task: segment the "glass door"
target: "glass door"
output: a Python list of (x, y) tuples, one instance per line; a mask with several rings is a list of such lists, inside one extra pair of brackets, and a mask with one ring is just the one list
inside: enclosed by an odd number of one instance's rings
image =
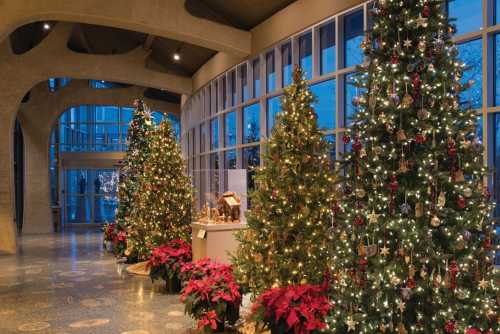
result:
[(102, 224), (106, 222), (112, 222), (115, 217), (115, 213), (117, 205), (117, 193), (118, 171), (114, 169), (64, 169), (64, 185), (63, 192), (65, 201), (64, 204), (64, 223), (89, 224)]

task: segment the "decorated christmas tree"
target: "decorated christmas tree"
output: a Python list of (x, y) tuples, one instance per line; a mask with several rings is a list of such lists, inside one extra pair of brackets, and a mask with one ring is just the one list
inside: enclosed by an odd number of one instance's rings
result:
[(450, 39), (455, 27), (449, 24), (443, 0), (377, 0), (373, 9), (373, 29), (367, 34), (362, 46), (368, 59), (368, 64), (362, 66), (355, 83), (363, 93), (353, 100), (357, 112), (351, 129), (344, 137), (344, 141), (351, 151), (346, 157), (343, 204), (337, 222), (335, 249), (332, 265), (338, 273), (335, 315), (330, 325), (334, 333), (498, 333), (498, 278), (494, 269), (493, 224), (489, 218), (492, 207), (489, 201), (490, 193), (485, 185), (487, 172), (483, 165), (483, 149), (475, 135), (477, 115), (474, 111), (461, 107), (460, 93), (468, 88), (472, 83), (460, 84), (465, 65), (457, 59), (457, 49)]
[(129, 126), (127, 137), (128, 147), (123, 165), (120, 171), (120, 179), (118, 188), (119, 194), (119, 200), (116, 218), (117, 228), (121, 231), (133, 231), (134, 227), (134, 222), (130, 219), (131, 215), (135, 208), (135, 204), (137, 201), (137, 195), (139, 192), (139, 177), (142, 175), (144, 163), (147, 159), (149, 151), (149, 142), (151, 134), (154, 129), (150, 112), (149, 111), (142, 100), (137, 99), (133, 102), (135, 108), (132, 120)]
[(294, 81), (292, 85), (286, 88), (281, 102), (283, 111), (277, 115), (276, 125), (272, 132), (264, 162), (264, 167), (257, 169), (255, 179), (256, 189), (251, 195), (252, 208), (246, 213), (248, 229), (239, 234), (240, 247), (234, 260), (235, 272), (239, 281), (254, 294), (258, 293), (273, 286), (285, 286), (291, 284), (312, 283), (321, 283), (327, 270), (327, 249), (329, 242), (325, 238), (331, 225), (331, 210), (333, 202), (333, 178), (329, 166), (329, 147), (317, 125), (317, 117), (312, 105), (315, 99), (306, 85), (301, 68), (296, 68), (293, 75)]
[(168, 119), (164, 119), (152, 135), (149, 149), (150, 153), (148, 159), (144, 164), (143, 173), (140, 178), (140, 188), (138, 192), (137, 210), (133, 215), (134, 227), (130, 234), (130, 250), (137, 255), (138, 260), (143, 260), (147, 258), (154, 247), (161, 245), (167, 241), (177, 239), (190, 240), (191, 213), (193, 201), (193, 192), (190, 177), (186, 175), (186, 170), (179, 146), (176, 140), (175, 133)]

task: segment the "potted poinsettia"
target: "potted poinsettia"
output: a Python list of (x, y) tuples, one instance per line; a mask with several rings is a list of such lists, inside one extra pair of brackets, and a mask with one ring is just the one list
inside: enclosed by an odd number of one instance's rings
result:
[(116, 225), (116, 223), (112, 223), (108, 224), (103, 225), (103, 231), (104, 235), (103, 242), (104, 247), (108, 252), (112, 252), (113, 250), (113, 241), (115, 233)]
[(112, 240), (113, 247), (113, 251), (116, 257), (123, 257), (125, 251), (127, 247), (127, 235), (125, 231), (117, 227), (113, 236), (113, 242)]
[(193, 278), (198, 279), (208, 276), (215, 272), (226, 272), (231, 273), (232, 271), (231, 266), (215, 262), (210, 259), (211, 258), (206, 257), (195, 262), (188, 262), (184, 264), (181, 268), (181, 272), (180, 274), (182, 281), (188, 281)]
[(318, 333), (326, 327), (325, 318), (330, 311), (332, 306), (327, 297), (324, 286), (304, 284), (302, 285), (293, 285), (277, 288), (273, 288), (262, 293), (257, 299), (255, 303), (252, 307), (252, 318), (258, 323), (264, 323), (266, 327), (270, 330), (272, 334), (299, 334)]
[(154, 248), (151, 255), (147, 266), (150, 268), (150, 276), (152, 280), (161, 279), (165, 280), (168, 293), (177, 293), (181, 291), (181, 280), (180, 276), (182, 267), (191, 262), (192, 256), (191, 244), (190, 244), (183, 240), (178, 239), (176, 240), (172, 240), (164, 245)]
[(225, 325), (232, 325), (239, 319), (239, 310), (242, 300), (240, 286), (234, 280), (230, 266), (220, 264), (204, 259), (192, 266), (192, 270), (189, 275), (190, 279), (184, 287), (181, 296), (181, 300), (185, 305), (185, 312), (197, 320), (198, 320), (198, 329), (208, 333), (224, 331)]

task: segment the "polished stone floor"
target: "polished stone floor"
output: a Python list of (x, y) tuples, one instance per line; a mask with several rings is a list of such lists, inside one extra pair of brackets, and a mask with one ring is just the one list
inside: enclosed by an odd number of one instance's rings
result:
[(131, 276), (125, 270), (125, 265), (117, 264), (114, 257), (102, 249), (102, 237), (100, 231), (81, 231), (52, 235), (22, 237), (20, 241), (20, 253), (16, 256), (0, 256), (0, 334), (23, 333), (64, 334), (143, 334), (190, 333), (194, 325), (193, 321), (183, 314), (183, 308), (178, 295), (168, 295), (163, 293), (161, 284), (154, 284), (146, 277)]

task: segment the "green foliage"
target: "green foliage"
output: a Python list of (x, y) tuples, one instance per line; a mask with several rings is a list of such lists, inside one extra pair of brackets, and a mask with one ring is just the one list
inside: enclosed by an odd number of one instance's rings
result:
[(276, 124), (269, 141), (263, 167), (256, 170), (256, 189), (251, 195), (251, 209), (246, 213), (248, 229), (238, 235), (240, 246), (237, 255), (233, 260), (238, 281), (255, 294), (272, 286), (306, 282), (320, 283), (327, 268), (327, 247), (328, 242), (325, 238), (331, 219), (331, 207), (333, 203), (333, 179), (329, 166), (329, 147), (317, 125), (316, 115), (312, 107), (314, 98), (302, 76), (302, 72), (298, 67), (294, 73), (294, 83), (286, 88), (282, 102), (282, 112), (278, 114)]
[(334, 297), (338, 302), (331, 328), (336, 333), (463, 333), (472, 327), (485, 331), (498, 332), (498, 307), (495, 301), (498, 291), (493, 263), (493, 225), (489, 218), (491, 208), (488, 191), (483, 185), (487, 176), (482, 157), (482, 147), (475, 135), (476, 111), (462, 109), (459, 94), (472, 83), (460, 84), (464, 67), (457, 58), (458, 51), (451, 41), (452, 27), (448, 24), (443, 1), (431, 0), (379, 0), (374, 3), (373, 30), (368, 33), (362, 45), (369, 62), (360, 67), (356, 83), (362, 93), (352, 102), (358, 109), (352, 127), (344, 139), (346, 143), (352, 142), (352, 152), (346, 155), (343, 211), (338, 221), (332, 266), (337, 270), (338, 288)]

